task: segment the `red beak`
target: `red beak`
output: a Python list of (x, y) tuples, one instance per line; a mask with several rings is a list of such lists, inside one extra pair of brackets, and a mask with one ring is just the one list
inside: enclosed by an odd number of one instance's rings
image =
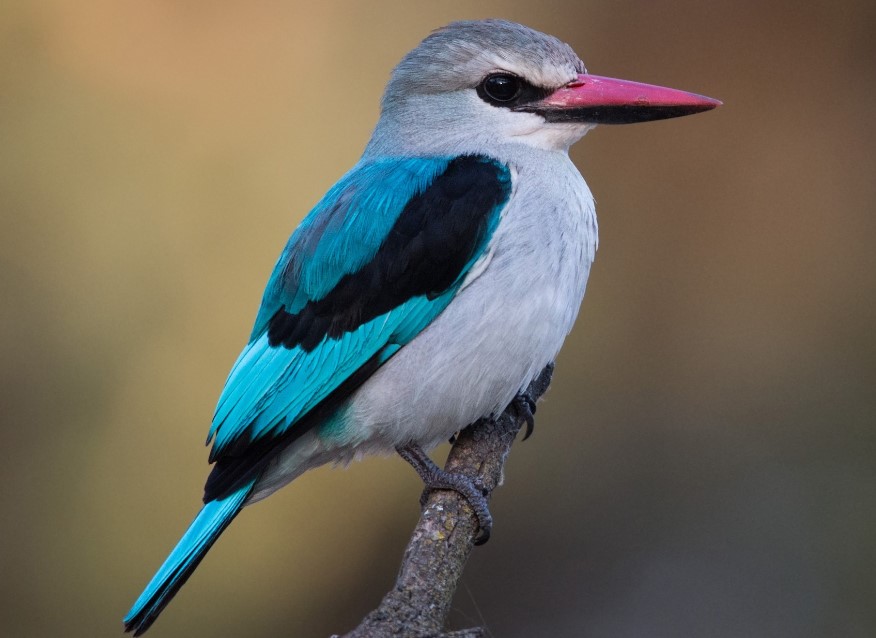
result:
[(622, 124), (649, 121), (684, 116), (712, 109), (722, 104), (719, 100), (674, 89), (629, 81), (584, 74), (539, 101), (520, 106), (516, 110), (537, 113), (550, 122), (573, 122), (603, 124)]

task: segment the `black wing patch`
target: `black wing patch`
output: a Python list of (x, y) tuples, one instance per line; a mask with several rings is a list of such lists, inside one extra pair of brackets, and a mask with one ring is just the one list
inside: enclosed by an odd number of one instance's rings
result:
[(344, 276), (333, 290), (322, 299), (308, 302), (297, 314), (290, 314), (282, 306), (268, 322), (269, 343), (273, 346), (282, 345), (287, 348), (299, 347), (310, 352), (327, 336), (337, 338), (414, 297), (422, 295), (438, 296), (453, 284), (484, 241), (491, 216), (510, 197), (510, 181), (505, 167), (484, 157), (464, 156), (453, 160), (425, 191), (411, 198), (372, 260), (357, 272)]

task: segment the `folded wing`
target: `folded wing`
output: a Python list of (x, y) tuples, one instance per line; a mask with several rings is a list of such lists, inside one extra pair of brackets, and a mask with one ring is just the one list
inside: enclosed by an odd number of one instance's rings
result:
[(311, 212), (290, 239), (271, 276), (249, 341), (232, 369), (218, 403), (207, 442), (214, 441), (210, 459), (216, 463), (205, 488), (205, 502), (222, 498), (248, 481), (278, 451), (321, 422), (385, 362), (429, 324), (450, 303), (470, 269), (486, 249), (512, 191), (509, 167), (483, 156), (464, 156), (455, 158), (390, 158), (360, 164), (336, 184)]

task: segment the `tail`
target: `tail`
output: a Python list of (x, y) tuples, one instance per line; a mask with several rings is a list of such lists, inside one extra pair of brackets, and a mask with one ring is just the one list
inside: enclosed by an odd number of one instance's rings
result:
[(147, 630), (193, 572), (213, 544), (242, 508), (245, 501), (252, 491), (257, 478), (253, 478), (234, 492), (224, 498), (207, 503), (200, 512), (123, 620), (127, 632), (133, 631), (135, 636), (139, 636)]

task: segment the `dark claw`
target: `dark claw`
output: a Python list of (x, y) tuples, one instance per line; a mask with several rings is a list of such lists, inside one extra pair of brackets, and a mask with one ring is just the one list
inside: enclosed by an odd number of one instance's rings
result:
[(478, 533), (472, 543), (476, 546), (480, 546), (486, 543), (490, 539), (491, 535), (492, 524), (490, 521), (489, 523), (481, 524)]
[(490, 493), (490, 491), (483, 482), (480, 477), (476, 477), (471, 481), (475, 489), (480, 492), (483, 497), (487, 497)]
[(534, 416), (536, 409), (536, 403), (532, 397), (528, 392), (521, 392), (512, 400), (512, 405), (520, 418), (524, 419), (526, 423), (526, 428), (523, 441), (527, 440), (533, 432), (535, 423)]

